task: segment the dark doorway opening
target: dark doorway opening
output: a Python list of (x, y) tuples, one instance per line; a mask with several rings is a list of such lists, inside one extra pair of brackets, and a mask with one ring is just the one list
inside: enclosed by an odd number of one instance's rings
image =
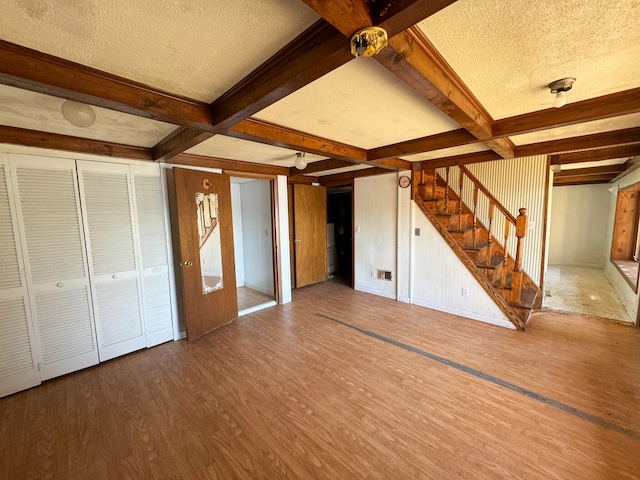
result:
[(352, 185), (345, 186), (327, 187), (327, 228), (328, 272), (330, 280), (353, 287), (353, 216)]

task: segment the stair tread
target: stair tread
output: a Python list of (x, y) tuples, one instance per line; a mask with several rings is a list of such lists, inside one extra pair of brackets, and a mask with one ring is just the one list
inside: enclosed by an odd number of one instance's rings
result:
[(532, 309), (534, 303), (537, 296), (537, 291), (529, 289), (525, 289), (523, 288), (521, 292), (520, 298), (520, 302), (509, 302), (509, 305), (517, 307)]
[(463, 246), (464, 251), (465, 250), (474, 251), (479, 251), (484, 248), (488, 246), (488, 243), (486, 242), (476, 242), (476, 246)]
[(503, 263), (503, 257), (492, 257), (490, 264), (488, 265), (484, 262), (477, 262), (476, 265), (477, 266), (481, 268), (495, 269), (496, 268)]

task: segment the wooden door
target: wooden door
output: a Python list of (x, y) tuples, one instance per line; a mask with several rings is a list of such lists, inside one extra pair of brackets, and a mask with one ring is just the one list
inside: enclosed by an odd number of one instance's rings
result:
[(294, 184), (293, 189), (293, 213), (294, 233), (293, 242), (295, 253), (295, 284), (296, 288), (320, 282), (327, 280), (327, 253), (326, 230), (326, 214), (327, 210), (326, 195), (326, 187), (322, 187), (300, 184)]
[(178, 219), (184, 307), (187, 339), (191, 341), (232, 320), (238, 316), (231, 204), (230, 179), (228, 175), (174, 168), (174, 175)]

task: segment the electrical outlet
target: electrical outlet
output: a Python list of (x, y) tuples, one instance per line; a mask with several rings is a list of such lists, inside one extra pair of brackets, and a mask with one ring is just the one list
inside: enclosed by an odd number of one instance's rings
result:
[(462, 290), (462, 296), (467, 297), (469, 296), (469, 289), (467, 287), (463, 287)]

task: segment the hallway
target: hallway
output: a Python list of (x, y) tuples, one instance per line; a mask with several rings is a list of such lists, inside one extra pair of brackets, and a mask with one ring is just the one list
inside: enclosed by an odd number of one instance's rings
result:
[(576, 313), (628, 322), (633, 322), (615, 290), (602, 269), (570, 266), (548, 265), (545, 289), (546, 294), (543, 303), (543, 308), (559, 311)]

